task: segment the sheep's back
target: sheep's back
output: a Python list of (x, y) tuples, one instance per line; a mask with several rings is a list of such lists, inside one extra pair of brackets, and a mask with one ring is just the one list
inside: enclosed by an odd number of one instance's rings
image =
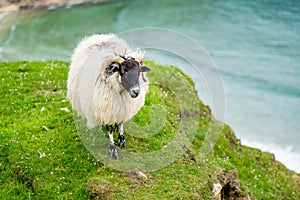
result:
[(99, 35), (94, 35), (89, 37), (83, 38), (81, 42), (77, 45), (71, 58), (71, 63), (68, 77), (67, 88), (68, 88), (67, 95), (73, 105), (74, 93), (76, 89), (76, 82), (80, 73), (87, 73), (85, 72), (79, 72), (85, 70), (91, 71), (97, 75), (101, 70), (103, 71), (101, 63), (106, 58), (110, 56), (114, 56), (114, 54), (120, 54), (120, 55), (126, 51), (126, 49), (129, 49), (127, 43), (123, 40), (113, 34), (103, 34)]

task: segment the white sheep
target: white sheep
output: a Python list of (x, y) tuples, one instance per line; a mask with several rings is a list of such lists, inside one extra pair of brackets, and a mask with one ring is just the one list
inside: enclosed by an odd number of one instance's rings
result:
[(146, 94), (148, 90), (148, 82), (145, 73), (151, 70), (147, 67), (142, 65), (143, 53), (139, 50), (131, 50), (124, 40), (113, 34), (103, 34), (101, 35), (94, 35), (83, 39), (75, 49), (71, 61), (67, 84), (67, 96), (71, 103), (73, 108), (79, 116), (86, 118), (88, 129), (97, 126), (105, 125), (109, 132), (110, 146), (110, 154), (113, 159), (118, 159), (117, 151), (113, 139), (113, 131), (115, 130), (119, 132), (118, 140), (121, 147), (125, 147), (126, 143), (123, 131), (123, 123), (131, 119), (140, 109), (144, 104)]

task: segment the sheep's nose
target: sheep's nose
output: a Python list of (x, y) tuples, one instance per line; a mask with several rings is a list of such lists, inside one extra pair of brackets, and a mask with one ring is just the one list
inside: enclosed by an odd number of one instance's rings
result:
[(136, 98), (139, 94), (140, 92), (140, 88), (138, 87), (134, 87), (136, 88), (132, 88), (129, 93), (132, 98)]

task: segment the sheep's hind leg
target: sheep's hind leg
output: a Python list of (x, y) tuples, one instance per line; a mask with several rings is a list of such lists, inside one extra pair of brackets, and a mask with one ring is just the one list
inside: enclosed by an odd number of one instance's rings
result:
[(116, 147), (114, 143), (113, 134), (114, 130), (113, 125), (107, 125), (106, 127), (109, 132), (110, 147), (109, 148), (110, 156), (114, 159), (118, 159), (118, 156)]
[(118, 127), (119, 134), (118, 137), (119, 146), (122, 148), (126, 146), (126, 142), (123, 130), (123, 123), (121, 123), (117, 125)]

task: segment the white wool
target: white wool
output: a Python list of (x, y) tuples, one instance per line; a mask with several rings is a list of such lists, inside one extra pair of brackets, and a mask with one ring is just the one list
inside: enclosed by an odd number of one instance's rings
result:
[(97, 125), (107, 125), (129, 121), (140, 109), (144, 104), (145, 97), (148, 89), (148, 82), (144, 82), (142, 76), (140, 76), (140, 93), (138, 97), (132, 98), (128, 93), (121, 85), (119, 81), (119, 74), (115, 73), (104, 80), (103, 77), (103, 73), (106, 67), (112, 62), (122, 62), (123, 60), (119, 55), (131, 56), (140, 62), (143, 57), (143, 53), (139, 50), (131, 50), (125, 41), (113, 34), (106, 35), (94, 35), (83, 39), (75, 49), (72, 57), (68, 79), (67, 88), (67, 96), (71, 103), (74, 110), (76, 110), (79, 115), (86, 118), (88, 127), (94, 127)]

